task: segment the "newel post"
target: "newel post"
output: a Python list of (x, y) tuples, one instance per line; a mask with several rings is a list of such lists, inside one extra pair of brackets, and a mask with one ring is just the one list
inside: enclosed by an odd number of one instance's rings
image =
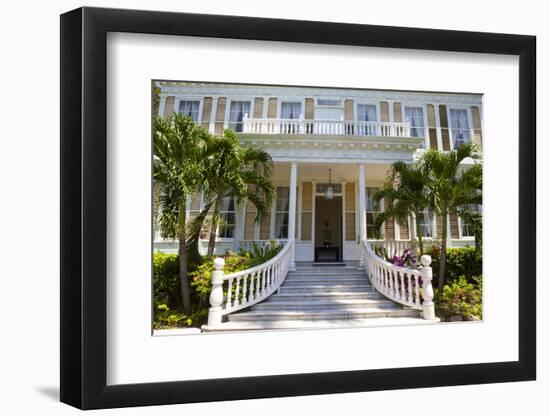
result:
[(215, 326), (221, 324), (222, 318), (223, 289), (222, 287), (224, 274), (223, 270), (225, 262), (223, 258), (216, 258), (214, 261), (214, 270), (212, 273), (212, 288), (209, 300), (211, 305), (208, 315), (208, 326)]
[(435, 306), (433, 301), (434, 293), (432, 285), (432, 269), (430, 265), (432, 261), (431, 256), (427, 255), (423, 255), (421, 258), (422, 268), (421, 267), (422, 289), (422, 293), (423, 301), (422, 305), (423, 309), (423, 318), (426, 320), (435, 320)]

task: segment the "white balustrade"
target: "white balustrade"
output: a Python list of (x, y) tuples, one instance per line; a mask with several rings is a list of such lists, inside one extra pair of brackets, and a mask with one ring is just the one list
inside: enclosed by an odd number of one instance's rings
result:
[(312, 119), (252, 119), (244, 116), (242, 133), (273, 134), (305, 134), (338, 136), (342, 135), (357, 136), (380, 136), (403, 137), (410, 137), (411, 131), (409, 123), (379, 122), (355, 121)]
[(212, 288), (210, 296), (210, 306), (208, 320), (208, 327), (216, 326), (220, 324), (224, 315), (249, 307), (265, 299), (275, 292), (283, 283), (289, 271), (294, 240), (290, 239), (277, 255), (263, 264), (244, 270), (225, 275), (223, 270), (224, 264), (224, 258), (215, 258), (214, 263), (214, 270), (212, 274)]
[[(435, 320), (435, 307), (433, 301), (433, 296), (431, 258), (428, 254), (421, 257), (421, 267), (417, 269), (397, 266), (376, 255), (370, 241), (363, 241), (362, 247), (363, 265), (371, 283), (381, 294), (394, 301), (410, 308), (422, 310), (423, 318), (427, 320)], [(389, 241), (385, 241), (385, 246), (391, 250), (397, 250)], [(406, 241), (395, 241), (396, 244), (406, 244)]]
[(374, 247), (372, 248), (380, 248), (385, 250), (386, 254), (390, 258), (394, 256), (402, 256), (406, 249), (411, 249), (412, 241), (408, 240), (372, 240), (368, 242)]

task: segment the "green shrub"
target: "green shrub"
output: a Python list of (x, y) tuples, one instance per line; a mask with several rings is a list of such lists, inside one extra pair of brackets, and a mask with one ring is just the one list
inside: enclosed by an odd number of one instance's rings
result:
[(472, 279), (476, 284), (469, 282), (463, 275), (456, 280), (444, 286), (441, 292), (436, 290), (434, 299), (436, 312), (436, 315), (444, 321), (448, 321), (455, 316), (459, 316), (464, 320), (469, 320), (482, 319), (482, 276), (472, 277)]
[[(482, 275), (482, 257), (480, 252), (473, 247), (463, 247), (459, 248), (447, 248), (446, 271), (446, 282), (450, 283), (457, 280), (463, 275), (469, 283), (475, 284), (474, 277)], [(438, 280), (440, 257), (440, 247), (436, 245), (425, 248), (425, 252), (432, 257), (433, 285), (437, 287)]]
[[(213, 263), (215, 257), (205, 257), (202, 264), (197, 267), (197, 269), (189, 274), (191, 280), (190, 285), (199, 298), (198, 303), (200, 308), (207, 305), (207, 301), (211, 291), (212, 286), (211, 279), (212, 279)], [(243, 270), (250, 268), (256, 265), (253, 259), (249, 257), (230, 252), (222, 257), (225, 259), (224, 272), (226, 274)]]
[(153, 255), (153, 271), (154, 305), (160, 305), (165, 304), (174, 308), (180, 307), (181, 305), (179, 274), (179, 259), (178, 255), (161, 253), (158, 252)]
[(239, 254), (243, 256), (251, 258), (254, 264), (258, 265), (263, 263), (276, 256), (283, 247), (276, 241), (272, 240), (269, 244), (262, 246), (255, 242), (252, 243), (252, 251), (240, 251)]
[[(192, 308), (192, 314), (185, 315), (182, 309), (180, 292), (179, 271), (179, 258), (177, 254), (155, 253), (153, 257), (154, 319), (154, 328), (160, 328), (198, 326), (204, 323), (207, 317), (209, 304), (208, 300), (212, 286), (211, 282), (214, 257), (199, 257), (196, 262), (189, 264), (189, 278)], [(224, 272), (227, 274), (247, 269), (264, 262), (261, 257), (255, 257), (249, 253), (239, 254), (230, 252), (223, 256), (225, 260)], [(272, 255), (278, 252), (272, 247), (265, 251), (260, 252), (263, 256)]]
[(208, 308), (200, 309), (186, 316), (181, 309), (172, 310), (165, 304), (156, 305), (155, 313), (154, 328), (157, 329), (179, 327), (200, 327), (201, 325), (206, 323), (208, 314)]

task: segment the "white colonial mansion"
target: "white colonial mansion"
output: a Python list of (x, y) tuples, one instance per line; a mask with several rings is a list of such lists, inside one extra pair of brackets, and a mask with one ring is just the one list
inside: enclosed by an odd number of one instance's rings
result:
[[(373, 222), (377, 214), (384, 209), (383, 204), (375, 204), (372, 199), (373, 193), (387, 181), (387, 172), (394, 161), (414, 162), (427, 147), (449, 151), (461, 143), (472, 141), (481, 146), (482, 133), (481, 126), (482, 112), (481, 95), (275, 86), (179, 83), (162, 83), (159, 114), (169, 116), (173, 111), (184, 113), (213, 133), (221, 134), (226, 127), (235, 130), (243, 145), (261, 147), (272, 155), (274, 163), (274, 181), (277, 192), (271, 212), (259, 223), (254, 222), (256, 214), (252, 205), (239, 207), (229, 198), (224, 202), (216, 252), (223, 253), (228, 249), (236, 249), (252, 241), (286, 240), (290, 229), (295, 231), (296, 261), (331, 260), (347, 261), (360, 259), (360, 240), (374, 238)], [(387, 220), (378, 235), (384, 240), (409, 240), (415, 238), (414, 221), (420, 221), (424, 238), (439, 238), (442, 221), (426, 211), (421, 219), (410, 219), (406, 224)], [(448, 234), (451, 246), (462, 246), (473, 243), (472, 230), (459, 218), (450, 215)], [(164, 251), (176, 248), (173, 243), (162, 241), (157, 234), (154, 247)], [(200, 209), (201, 200), (197, 195), (191, 206), (191, 216)]]
[[(442, 219), (427, 211), (419, 218), (409, 218), (407, 222), (386, 221), (377, 234), (374, 229), (374, 219), (385, 207), (372, 201), (374, 193), (387, 182), (387, 175), (392, 163), (398, 160), (413, 164), (429, 147), (448, 152), (464, 142), (473, 141), (481, 148), (482, 136), (482, 95), (378, 90), (173, 82), (163, 82), (161, 86), (159, 114), (167, 118), (174, 112), (181, 112), (214, 134), (221, 135), (226, 128), (234, 129), (243, 146), (260, 147), (271, 154), (274, 164), (273, 182), (276, 187), (276, 197), (269, 213), (258, 223), (253, 204), (238, 206), (232, 198), (224, 199), (216, 242), (216, 254), (248, 247), (253, 242), (279, 241), (285, 245), (275, 258), (250, 270), (224, 275), (222, 258), (216, 259), (207, 330), (286, 328), (302, 328), (317, 323), (373, 324), (372, 317), (381, 320), (435, 320), (430, 256), (423, 257), (421, 266), (413, 269), (399, 268), (377, 256), (373, 247), (383, 245), (390, 255), (402, 253), (416, 237), (415, 222), (419, 222), (425, 239), (441, 238)], [(448, 223), (448, 246), (474, 245), (472, 229), (459, 218), (450, 215)], [(173, 252), (177, 250), (176, 242), (163, 240), (155, 233), (154, 250)], [(201, 195), (195, 195), (190, 204), (190, 217), (199, 213), (202, 202)], [(206, 251), (208, 237), (204, 236), (199, 249)], [(228, 316), (228, 321), (222, 324), (222, 316)]]

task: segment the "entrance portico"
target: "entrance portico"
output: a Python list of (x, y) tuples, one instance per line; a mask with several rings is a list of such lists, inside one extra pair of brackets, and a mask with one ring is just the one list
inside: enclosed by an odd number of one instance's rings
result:
[[(242, 242), (252, 241), (287, 240), (289, 231), (294, 230), (296, 240), (294, 261), (347, 261), (360, 259), (360, 243), (367, 235), (366, 208), (367, 204), (366, 187), (383, 187), (390, 164), (386, 163), (371, 164), (352, 162), (292, 162), (275, 162), (273, 180), (276, 190), (274, 201), (270, 212), (258, 223), (253, 222), (256, 216), (254, 208), (248, 205), (243, 217), (243, 226)], [(332, 176), (329, 181), (329, 169)]]

